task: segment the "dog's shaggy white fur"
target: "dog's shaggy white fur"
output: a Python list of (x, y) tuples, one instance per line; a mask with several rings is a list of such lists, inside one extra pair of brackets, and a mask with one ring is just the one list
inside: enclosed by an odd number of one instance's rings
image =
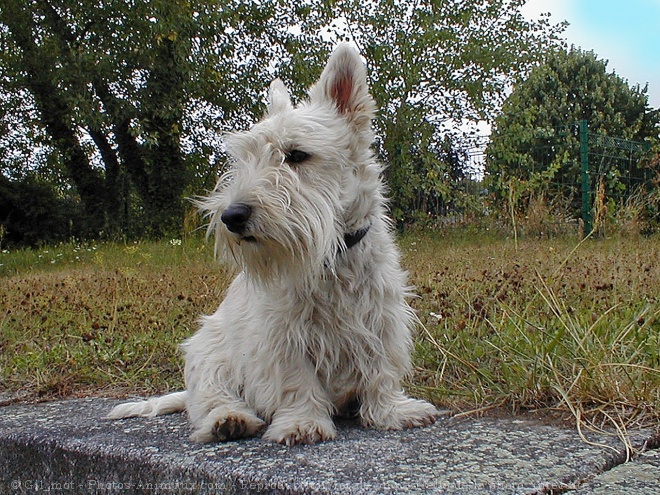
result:
[(335, 438), (333, 415), (355, 410), (364, 426), (388, 430), (427, 425), (435, 421), (438, 411), (429, 403), (405, 396), (400, 382), (410, 368), (411, 332), (414, 316), (405, 299), (410, 295), (386, 214), (380, 166), (370, 151), (374, 103), (368, 92), (365, 69), (356, 51), (344, 44), (333, 53), (318, 82), (309, 91), (309, 100), (294, 109), (282, 81), (271, 83), (267, 116), (249, 131), (228, 136), (225, 145), (235, 161), (212, 194), (199, 202), (210, 218), (210, 229), (216, 231), (216, 249), (237, 262), (241, 270), (216, 313), (203, 319), (201, 329), (184, 344), (186, 390), (150, 400), (119, 405), (107, 417), (150, 416), (186, 410), (193, 428), (191, 439), (198, 442), (223, 441), (262, 434), (265, 439), (286, 444), (311, 443)]

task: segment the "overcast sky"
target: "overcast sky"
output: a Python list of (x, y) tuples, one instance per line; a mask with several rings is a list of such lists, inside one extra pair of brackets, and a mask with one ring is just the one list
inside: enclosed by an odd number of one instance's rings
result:
[(542, 12), (551, 12), (551, 20), (555, 23), (565, 20), (570, 24), (564, 34), (567, 41), (585, 50), (593, 50), (597, 57), (608, 61), (608, 72), (614, 72), (628, 81), (630, 87), (638, 83), (642, 86), (648, 83), (649, 104), (655, 108), (660, 108), (660, 0), (529, 0), (523, 10), (528, 16), (533, 18)]

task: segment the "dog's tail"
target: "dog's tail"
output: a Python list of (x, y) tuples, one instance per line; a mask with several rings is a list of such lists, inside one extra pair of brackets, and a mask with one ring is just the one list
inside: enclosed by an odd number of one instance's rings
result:
[(159, 397), (151, 398), (145, 401), (131, 402), (126, 403), (115, 406), (105, 418), (113, 420), (139, 416), (144, 417), (151, 417), (184, 411), (186, 409), (187, 391), (182, 391), (169, 394)]

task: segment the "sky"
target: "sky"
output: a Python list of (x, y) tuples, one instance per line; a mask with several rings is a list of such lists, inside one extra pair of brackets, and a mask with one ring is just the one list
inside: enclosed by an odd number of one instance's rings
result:
[(598, 58), (608, 61), (607, 70), (627, 80), (630, 86), (648, 84), (649, 103), (651, 107), (660, 108), (660, 0), (528, 0), (522, 12), (530, 18), (535, 18), (541, 13), (550, 11), (552, 23), (568, 21), (569, 25), (563, 34), (569, 45), (573, 44), (587, 51), (592, 50)]

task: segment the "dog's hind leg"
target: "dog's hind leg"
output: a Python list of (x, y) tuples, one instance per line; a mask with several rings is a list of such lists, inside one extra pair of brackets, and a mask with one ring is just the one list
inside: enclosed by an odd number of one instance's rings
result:
[(139, 416), (144, 417), (151, 417), (173, 413), (180, 412), (186, 409), (187, 391), (181, 391), (142, 401), (132, 402), (122, 404), (115, 406), (105, 418), (113, 420)]
[(361, 404), (359, 413), (363, 426), (387, 430), (395, 430), (429, 425), (435, 422), (439, 414), (438, 410), (431, 404), (425, 401), (411, 398), (404, 393), (400, 383), (400, 371), (391, 359), (382, 356), (380, 363), (376, 362), (374, 369), (382, 371), (375, 373), (370, 373), (362, 384), (359, 394)]
[(420, 400), (407, 397), (402, 390), (392, 387), (388, 390), (380, 389), (372, 389), (364, 394), (360, 412), (361, 419), (364, 426), (387, 430), (396, 430), (426, 426), (435, 422), (439, 414), (438, 410), (430, 403)]

